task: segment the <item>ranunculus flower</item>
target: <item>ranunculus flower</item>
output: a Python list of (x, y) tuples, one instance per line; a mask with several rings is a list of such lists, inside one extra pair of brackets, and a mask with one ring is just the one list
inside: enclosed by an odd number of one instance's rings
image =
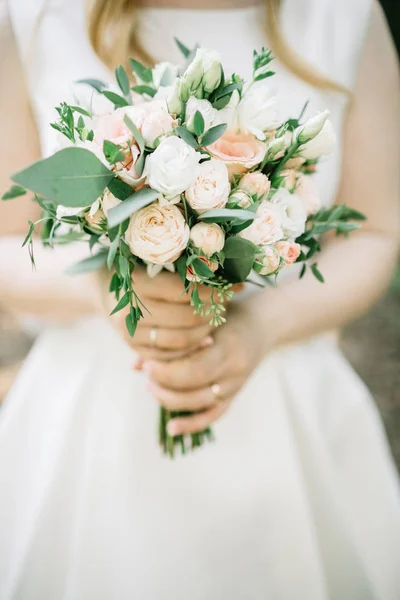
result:
[(201, 164), (197, 171), (197, 176), (190, 186), (186, 190), (186, 197), (189, 204), (198, 214), (205, 212), (212, 209), (224, 208), (228, 200), (231, 187), (230, 187), (228, 171), (224, 163), (214, 159), (212, 159)]
[(311, 215), (318, 211), (321, 207), (321, 203), (316, 182), (312, 176), (308, 176), (303, 174), (299, 174), (297, 181), (295, 193), (301, 198), (304, 204), (307, 215)]
[(303, 202), (300, 197), (295, 194), (292, 194), (284, 188), (280, 187), (271, 200), (272, 203), (280, 208), (283, 216), (281, 223), (282, 229), (285, 237), (290, 238), (295, 238), (301, 235), (305, 230), (307, 215)]
[(301, 249), (300, 244), (294, 242), (286, 241), (280, 241), (275, 244), (275, 247), (284, 261), (286, 265), (290, 265), (294, 263), (300, 255)]
[(217, 159), (225, 163), (228, 169), (230, 176), (243, 173), (249, 170), (255, 166), (261, 163), (265, 155), (266, 149), (266, 145), (258, 140), (252, 134), (227, 132), (223, 136), (207, 148), (211, 155)]
[(298, 151), (298, 155), (308, 160), (312, 160), (320, 158), (321, 156), (325, 156), (331, 153), (334, 147), (336, 140), (336, 136), (332, 124), (328, 119), (326, 121), (318, 135), (300, 147)]
[(235, 204), (233, 205), (238, 206), (241, 208), (246, 209), (251, 206), (253, 202), (252, 198), (249, 193), (241, 189), (237, 189), (230, 195), (229, 200), (230, 205)]
[(193, 96), (189, 98), (186, 107), (186, 125), (189, 130), (194, 134), (194, 117), (197, 111), (201, 113), (203, 117), (205, 126), (205, 131), (212, 127), (216, 122), (218, 118), (218, 111), (212, 107), (211, 103), (207, 100), (199, 100)]
[[(103, 196), (101, 203), (102, 209), (106, 217), (108, 218), (109, 211), (117, 206), (121, 203), (121, 200), (120, 200), (113, 195), (108, 189), (106, 189)], [(133, 194), (134, 190), (132, 190)]]
[(162, 206), (158, 203), (154, 203), (136, 212), (131, 218), (125, 235), (125, 239), (133, 254), (147, 262), (160, 265), (170, 264), (177, 260), (188, 245), (190, 230), (181, 212), (175, 205), (167, 204)]
[(202, 156), (181, 139), (175, 136), (171, 136), (163, 140), (153, 153), (147, 158), (144, 174), (146, 175), (149, 186), (163, 194), (169, 200), (174, 198), (186, 190), (195, 182), (199, 172), (199, 162)]
[[(202, 280), (201, 279), (195, 272), (192, 265), (188, 265), (190, 266), (187, 268), (186, 279), (189, 281), (195, 282), (199, 282)], [(216, 271), (218, 268), (218, 263), (211, 261), (207, 258), (206, 257), (198, 256), (198, 259), (205, 263), (207, 267), (211, 269), (212, 271)]]
[(256, 214), (256, 217), (250, 226), (245, 229), (238, 234), (241, 237), (248, 240), (261, 247), (272, 244), (279, 240), (284, 236), (281, 224), (282, 220), (282, 212), (279, 206), (268, 201), (263, 201), (259, 207)]
[(264, 81), (252, 85), (244, 94), (237, 108), (238, 124), (241, 131), (251, 133), (261, 140), (266, 140), (265, 132), (276, 129), (279, 124), (277, 120), (277, 98), (272, 94), (268, 85)]
[(275, 247), (271, 246), (266, 246), (263, 248), (264, 252), (263, 256), (258, 256), (254, 267), (257, 272), (262, 275), (270, 275), (274, 273), (278, 270), (280, 263), (280, 255), (278, 251)]
[(220, 83), (222, 75), (222, 68), (220, 55), (216, 51), (204, 48), (198, 48), (194, 59), (187, 69), (182, 78), (186, 86), (192, 91), (194, 91), (201, 85), (206, 92), (210, 93), (216, 89)]
[(207, 223), (199, 222), (190, 230), (190, 238), (195, 246), (201, 250), (206, 256), (211, 256), (215, 253), (219, 252), (223, 249), (225, 242), (225, 234), (223, 229), (218, 224), (212, 223)]
[(258, 200), (265, 199), (269, 192), (271, 187), (271, 184), (267, 176), (260, 172), (251, 172), (253, 173), (248, 173), (240, 180), (239, 185), (239, 189), (243, 190), (252, 196), (256, 195)]

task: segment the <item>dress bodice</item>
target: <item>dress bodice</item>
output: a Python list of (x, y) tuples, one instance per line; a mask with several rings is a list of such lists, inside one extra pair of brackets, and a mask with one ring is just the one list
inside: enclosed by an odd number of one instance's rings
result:
[[(53, 106), (78, 93), (72, 82), (84, 77), (110, 78), (110, 74), (95, 55), (88, 41), (82, 0), (32, 0), (28, 9), (24, 0), (9, 0), (10, 10), (25, 65), (34, 107), (37, 114), (44, 152), (49, 153), (54, 147), (54, 131), (47, 125), (54, 117)], [(253, 50), (269, 45), (266, 33), (266, 10), (263, 4), (243, 8), (229, 9), (141, 8), (135, 14), (135, 33), (137, 41), (157, 62), (162, 60), (179, 61), (180, 55), (174, 41), (175, 36), (189, 46), (196, 44), (216, 49), (221, 55), (227, 72), (236, 72), (247, 78), (251, 75)], [(352, 89), (367, 27), (372, 0), (352, 0), (351, 5), (345, 0), (283, 0), (281, 11), (281, 26), (288, 43), (307, 61), (321, 72)], [(338, 142), (333, 155), (321, 163), (317, 177), (323, 204), (334, 202), (340, 177), (341, 140), (347, 102), (343, 95), (324, 92), (311, 86), (292, 75), (283, 65), (276, 61), (274, 65), (275, 75), (269, 83), (279, 95), (281, 117), (298, 116), (305, 102), (309, 102), (306, 116), (328, 108), (338, 137)]]

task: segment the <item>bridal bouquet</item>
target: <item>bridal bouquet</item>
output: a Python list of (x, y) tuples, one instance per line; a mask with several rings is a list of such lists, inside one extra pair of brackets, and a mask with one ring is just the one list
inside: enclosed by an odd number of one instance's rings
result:
[[(225, 305), (232, 295), (232, 284), (256, 279), (258, 283), (274, 279), (281, 270), (294, 263), (302, 263), (300, 278), (308, 268), (321, 283), (324, 279), (312, 257), (320, 250), (319, 236), (330, 229), (344, 235), (358, 226), (353, 222), (364, 219), (361, 214), (343, 205), (321, 209), (313, 178), (319, 158), (332, 150), (334, 133), (326, 111), (303, 122), (303, 115), (282, 122), (277, 118), (278, 99), (270, 93), (268, 80), (274, 73), (270, 69), (271, 51), (254, 52), (252, 81), (245, 82), (238, 74), (226, 75), (217, 52), (198, 47), (190, 52), (181, 42), (177, 42), (186, 60), (184, 68), (168, 63), (161, 63), (150, 69), (131, 58), (134, 86), (124, 66), (116, 68), (117, 87), (110, 88), (98, 80), (82, 81), (108, 100), (109, 110), (104, 114), (94, 114), (91, 108), (63, 103), (56, 109), (60, 119), (50, 125), (68, 140), (68, 146), (14, 175), (15, 185), (2, 198), (7, 200), (31, 191), (44, 212), (39, 222), (31, 222), (26, 241), (33, 262), (33, 231), (40, 222), (43, 243), (47, 245), (87, 242), (91, 256), (69, 270), (75, 274), (106, 267), (110, 274), (110, 292), (115, 294), (117, 304), (112, 314), (125, 308), (127, 329), (132, 337), (145, 309), (134, 288), (133, 271), (138, 264), (145, 265), (152, 277), (164, 269), (178, 272), (196, 314), (209, 315), (211, 325), (218, 326), (225, 322)], [(168, 420), (176, 414), (161, 410), (160, 442), (165, 451), (173, 455), (176, 443), (185, 451), (189, 440), (169, 438), (166, 427)], [(189, 441), (192, 447), (200, 446), (209, 431), (193, 435)], [(200, 284), (210, 288), (209, 302), (202, 301), (198, 292)]]

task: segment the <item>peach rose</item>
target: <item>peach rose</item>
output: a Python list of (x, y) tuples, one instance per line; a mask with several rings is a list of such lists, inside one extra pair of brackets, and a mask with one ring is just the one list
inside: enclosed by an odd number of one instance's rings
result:
[(223, 249), (225, 242), (225, 232), (218, 224), (212, 223), (207, 223), (199, 222), (191, 229), (190, 238), (195, 246), (201, 250), (206, 256), (211, 256), (215, 253), (219, 252)]
[(226, 132), (223, 136), (206, 148), (212, 156), (226, 164), (230, 177), (236, 174), (240, 174), (244, 173), (262, 162), (267, 148), (266, 144), (260, 141), (253, 135), (246, 133), (240, 133)]
[(176, 121), (168, 112), (165, 102), (153, 100), (130, 108), (128, 115), (141, 133), (145, 141), (148, 146), (153, 146), (156, 139), (161, 136), (170, 133), (176, 125)]
[(282, 211), (279, 205), (273, 204), (265, 200), (259, 207), (256, 214), (256, 217), (250, 226), (245, 229), (238, 234), (241, 237), (248, 240), (261, 247), (275, 243), (283, 237), (282, 224)]
[(169, 204), (161, 205), (156, 202), (140, 210), (131, 217), (129, 226), (125, 234), (125, 239), (133, 254), (147, 262), (160, 265), (169, 264), (177, 260), (188, 245), (190, 230), (181, 212), (175, 205)]
[(284, 241), (280, 241), (275, 244), (275, 247), (284, 261), (286, 265), (291, 265), (296, 261), (299, 256), (301, 251), (301, 245), (295, 242)]
[(239, 189), (243, 190), (252, 196), (257, 196), (257, 199), (265, 199), (269, 192), (271, 187), (271, 184), (267, 176), (260, 172), (251, 172), (253, 173), (248, 173), (240, 180), (239, 185)]
[(302, 175), (301, 173), (298, 177), (297, 182), (295, 193), (302, 199), (308, 216), (318, 211), (321, 207), (321, 202), (319, 197), (318, 190), (315, 180), (310, 176)]
[(227, 168), (224, 163), (215, 159), (210, 160), (202, 163), (198, 168), (198, 173), (197, 177), (186, 190), (186, 197), (189, 204), (198, 214), (214, 209), (224, 208), (227, 203), (231, 187), (229, 181), (229, 177)]
[[(200, 282), (202, 280), (201, 279), (195, 272), (192, 265), (190, 265), (187, 269), (186, 277), (188, 281), (196, 282)], [(206, 257), (198, 256), (198, 259), (205, 263), (208, 268), (215, 272), (218, 268), (218, 263), (211, 261), (207, 258)]]
[(105, 140), (109, 141), (117, 145), (124, 146), (134, 142), (134, 136), (124, 121), (125, 116), (128, 114), (128, 109), (133, 107), (123, 107), (116, 109), (113, 113), (103, 115), (97, 118), (94, 124), (93, 130), (94, 132), (94, 142), (102, 148)]
[(280, 255), (276, 248), (267, 245), (264, 249), (264, 255), (257, 258), (255, 267), (257, 272), (262, 275), (270, 275), (276, 273), (279, 267), (280, 263)]
[(245, 190), (238, 189), (230, 195), (229, 200), (229, 205), (239, 206), (240, 208), (247, 209), (252, 205), (253, 201), (252, 197)]

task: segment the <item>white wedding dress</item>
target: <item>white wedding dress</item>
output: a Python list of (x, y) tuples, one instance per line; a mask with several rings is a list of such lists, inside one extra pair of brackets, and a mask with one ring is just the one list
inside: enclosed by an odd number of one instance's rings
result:
[[(92, 319), (67, 327), (49, 327), (39, 338), (0, 414), (0, 600), (301, 600), (395, 600), (400, 598), (400, 499), (397, 479), (374, 401), (333, 343), (324, 336), (271, 353), (259, 367), (215, 429), (217, 442), (175, 462), (162, 457), (156, 441), (158, 407), (147, 390), (144, 375), (132, 372), (132, 353), (105, 321)], [(46, 153), (55, 143), (47, 123), (53, 118), (52, 107), (61, 99), (71, 96), (72, 82), (83, 77), (109, 77), (93, 53), (85, 36), (83, 10), (79, 0), (10, 0), (9, 5)], [(219, 50), (228, 69), (250, 75), (252, 50), (266, 44), (262, 6), (233, 10), (143, 9), (138, 14), (138, 41), (158, 60), (178, 60), (173, 41), (174, 34), (189, 46), (196, 42)], [(284, 33), (301, 55), (328, 75), (352, 88), (371, 12), (370, 0), (285, 0), (282, 17)], [(339, 138), (337, 152), (322, 164), (318, 177), (324, 203), (333, 202), (340, 177), (341, 130), (347, 102), (338, 96), (320, 92), (293, 78), (279, 63), (275, 84), (283, 101), (283, 113), (298, 115), (306, 98), (310, 99), (310, 113), (329, 107)]]

